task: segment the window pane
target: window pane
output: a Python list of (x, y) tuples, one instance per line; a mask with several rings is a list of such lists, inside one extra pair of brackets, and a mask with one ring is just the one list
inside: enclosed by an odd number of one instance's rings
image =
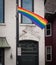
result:
[(47, 60), (51, 60), (51, 54), (48, 54), (47, 56)]
[(1, 59), (2, 59), (0, 55), (0, 62), (1, 64)]
[(32, 0), (22, 0), (22, 7), (28, 10), (32, 11)]
[(3, 21), (3, 0), (0, 0), (0, 23), (4, 22)]
[(52, 24), (50, 23), (48, 23), (46, 27), (45, 32), (46, 36), (51, 36), (52, 34)]
[(52, 47), (50, 46), (48, 47), (47, 48), (47, 54), (52, 54)]
[(48, 24), (47, 27), (47, 29), (50, 29), (50, 24)]
[(47, 35), (50, 35), (50, 30), (47, 30)]
[(24, 16), (22, 16), (22, 23), (25, 24), (31, 24), (33, 22), (31, 20)]
[(4, 55), (3, 56), (4, 52), (4, 49), (1, 49), (0, 47), (0, 65), (3, 65)]
[(52, 61), (52, 46), (46, 46), (46, 61)]
[[(22, 0), (22, 7), (28, 10), (32, 11), (32, 0)], [(22, 15), (22, 23), (27, 24), (32, 23), (32, 21), (26, 17)]]

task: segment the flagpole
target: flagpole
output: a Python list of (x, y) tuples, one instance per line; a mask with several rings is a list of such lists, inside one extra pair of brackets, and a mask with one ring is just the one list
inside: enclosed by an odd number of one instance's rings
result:
[(19, 16), (17, 11), (18, 3), (19, 3), (18, 0), (16, 0), (16, 65), (17, 65), (17, 55), (18, 51), (17, 53), (17, 47), (19, 43)]

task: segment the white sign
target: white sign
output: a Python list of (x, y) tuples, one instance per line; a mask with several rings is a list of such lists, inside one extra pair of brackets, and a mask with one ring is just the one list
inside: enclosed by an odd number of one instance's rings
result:
[(21, 47), (18, 47), (17, 50), (18, 56), (21, 56)]

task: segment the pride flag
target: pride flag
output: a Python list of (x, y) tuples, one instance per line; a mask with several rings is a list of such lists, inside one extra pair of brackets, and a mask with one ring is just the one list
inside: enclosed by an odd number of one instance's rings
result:
[(25, 9), (20, 7), (18, 7), (18, 12), (23, 15), (27, 17), (32, 20), (33, 24), (34, 23), (42, 29), (45, 28), (46, 24), (47, 26), (48, 21), (46, 19), (35, 13)]

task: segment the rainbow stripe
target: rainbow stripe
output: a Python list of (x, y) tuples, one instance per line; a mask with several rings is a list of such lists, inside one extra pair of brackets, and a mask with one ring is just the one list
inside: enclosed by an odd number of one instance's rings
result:
[(25, 9), (20, 7), (18, 7), (18, 12), (32, 20), (32, 22), (33, 22), (41, 28), (43, 28), (41, 29), (45, 28), (46, 24), (47, 26), (48, 21), (42, 17), (37, 14), (35, 14), (35, 13)]

